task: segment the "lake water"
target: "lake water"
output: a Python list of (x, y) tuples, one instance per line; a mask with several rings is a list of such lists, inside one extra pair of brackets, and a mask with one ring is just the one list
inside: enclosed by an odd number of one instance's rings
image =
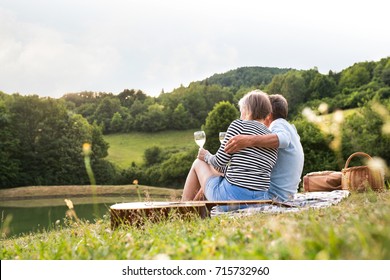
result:
[[(65, 226), (64, 220), (68, 209), (64, 199), (54, 199), (17, 200), (13, 201), (0, 201), (1, 233), (6, 232), (8, 237), (15, 236), (32, 232), (36, 232), (53, 229), (57, 220), (57, 226)], [(110, 206), (116, 203), (139, 201), (139, 197), (102, 197), (94, 198), (90, 197), (78, 198), (70, 198), (74, 205), (74, 209), (79, 219), (88, 220), (93, 223), (96, 218), (101, 218), (105, 215), (109, 215), (109, 210)]]

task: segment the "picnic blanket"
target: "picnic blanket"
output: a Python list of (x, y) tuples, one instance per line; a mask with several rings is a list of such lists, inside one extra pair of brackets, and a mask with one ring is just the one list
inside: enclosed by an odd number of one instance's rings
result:
[(280, 204), (267, 204), (249, 205), (245, 208), (228, 211), (218, 206), (214, 207), (211, 211), (211, 217), (219, 216), (221, 215), (238, 216), (242, 215), (243, 216), (251, 215), (257, 213), (281, 213), (296, 212), (313, 208), (325, 208), (340, 203), (341, 201), (349, 196), (350, 192), (346, 190), (336, 190), (329, 192), (312, 192), (298, 193), (294, 195), (294, 198), (285, 202), (284, 205)]

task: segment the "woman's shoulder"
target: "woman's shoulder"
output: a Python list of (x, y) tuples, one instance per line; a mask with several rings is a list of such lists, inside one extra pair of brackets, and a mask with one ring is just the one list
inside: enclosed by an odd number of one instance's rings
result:
[(271, 133), (271, 132), (268, 127), (263, 124), (263, 123), (253, 120), (247, 120), (237, 119), (230, 123), (230, 129), (234, 129), (232, 128), (239, 129), (243, 132), (250, 132), (250, 134), (264, 134)]
[(230, 125), (233, 126), (242, 126), (244, 123), (244, 121), (240, 119), (235, 119), (237, 120), (232, 121)]
[(244, 127), (243, 122), (241, 119), (237, 119), (233, 121), (232, 121), (229, 126), (227, 131), (229, 135), (230, 134), (234, 135), (238, 134), (242, 134), (240, 133), (242, 132)]
[(271, 132), (268, 127), (264, 124), (258, 121), (254, 120), (244, 120), (242, 124), (242, 125), (244, 128), (245, 129), (252, 131), (252, 134), (266, 134), (271, 133)]

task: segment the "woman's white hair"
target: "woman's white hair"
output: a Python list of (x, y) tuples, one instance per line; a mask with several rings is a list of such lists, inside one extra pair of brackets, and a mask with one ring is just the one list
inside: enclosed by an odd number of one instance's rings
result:
[(245, 95), (240, 99), (238, 103), (241, 111), (243, 111), (247, 114), (249, 118), (254, 120), (258, 119), (263, 120), (272, 112), (272, 108), (270, 100), (268, 95), (260, 90), (253, 90)]

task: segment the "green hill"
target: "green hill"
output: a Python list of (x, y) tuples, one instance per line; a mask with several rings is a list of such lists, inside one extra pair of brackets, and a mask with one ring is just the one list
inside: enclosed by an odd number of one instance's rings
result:
[(259, 67), (255, 66), (251, 67), (242, 67), (222, 73), (212, 75), (201, 82), (210, 85), (215, 84), (219, 85), (223, 87), (231, 87), (237, 89), (244, 87), (264, 86), (270, 83), (275, 75), (282, 74), (286, 73), (293, 69), (270, 67)]

